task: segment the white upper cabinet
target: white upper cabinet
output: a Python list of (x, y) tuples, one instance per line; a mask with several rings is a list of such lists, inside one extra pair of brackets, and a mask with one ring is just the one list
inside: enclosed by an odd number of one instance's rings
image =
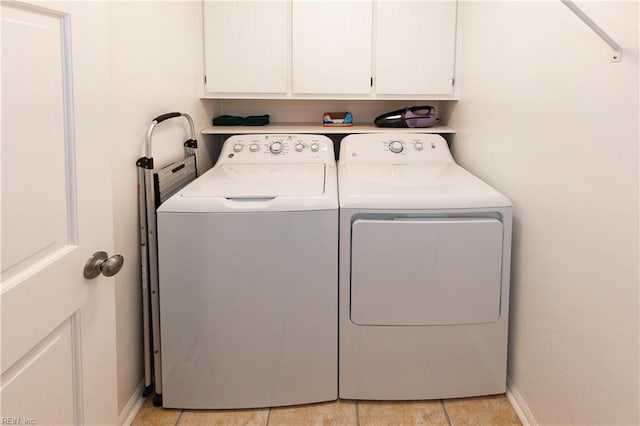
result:
[(206, 92), (221, 94), (271, 94), (282, 97), (288, 92), (289, 48), (289, 34), (290, 22), (288, 14), (289, 5), (287, 0), (264, 1), (238, 0), (226, 1), (210, 0), (204, 2), (204, 32), (206, 83)]
[(453, 84), (455, 57), (456, 23), (457, 5), (455, 1), (423, 1), (381, 0), (376, 2), (375, 23), (375, 93), (383, 95), (451, 95), (453, 91)]
[(457, 4), (455, 0), (204, 0), (204, 61), (206, 80), (203, 96), (217, 98), (343, 99), (454, 99), (456, 95), (453, 83), (455, 68)]
[(292, 9), (292, 94), (369, 95), (371, 91), (371, 48), (373, 0), (343, 1), (293, 0)]

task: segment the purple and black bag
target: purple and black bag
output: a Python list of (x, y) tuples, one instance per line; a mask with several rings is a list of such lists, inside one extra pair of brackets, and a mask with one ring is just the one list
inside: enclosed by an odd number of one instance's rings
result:
[(411, 107), (383, 114), (377, 117), (374, 122), (376, 126), (380, 127), (403, 128), (424, 128), (431, 127), (437, 123), (436, 112), (436, 108), (432, 106), (414, 106)]

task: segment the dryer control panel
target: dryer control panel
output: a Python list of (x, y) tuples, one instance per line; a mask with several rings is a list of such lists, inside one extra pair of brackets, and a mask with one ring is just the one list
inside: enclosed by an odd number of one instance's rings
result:
[(248, 135), (234, 135), (225, 141), (219, 158), (218, 163), (302, 163), (334, 162), (333, 142), (327, 136), (304, 134), (252, 134)]
[(454, 162), (446, 141), (442, 136), (435, 134), (405, 133), (382, 133), (380, 134), (354, 134), (346, 136), (341, 142), (340, 157), (340, 163), (382, 162), (386, 163), (395, 162), (401, 163), (406, 162), (435, 161)]

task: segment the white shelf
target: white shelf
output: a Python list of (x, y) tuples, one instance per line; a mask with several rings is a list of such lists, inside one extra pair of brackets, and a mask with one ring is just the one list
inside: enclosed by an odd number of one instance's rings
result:
[(383, 128), (372, 125), (364, 125), (342, 126), (335, 127), (331, 126), (325, 126), (313, 123), (273, 123), (263, 126), (214, 126), (205, 128), (200, 133), (205, 134), (221, 135), (244, 134), (281, 133), (314, 134), (342, 134), (365, 133), (422, 133), (453, 134), (457, 132), (448, 126), (438, 125), (427, 128)]

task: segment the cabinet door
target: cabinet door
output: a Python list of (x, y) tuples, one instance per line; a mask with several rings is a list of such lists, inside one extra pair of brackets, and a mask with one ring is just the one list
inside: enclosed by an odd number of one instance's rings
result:
[(376, 1), (375, 23), (375, 90), (377, 94), (410, 95), (449, 95), (453, 93), (453, 86), (457, 5), (455, 0), (436, 1), (428, 0)]
[(206, 81), (206, 92), (211, 93), (286, 93), (288, 88), (288, 36), (289, 32), (288, 1), (284, 0), (266, 1), (204, 1), (204, 34)]
[(307, 0), (293, 0), (292, 19), (292, 89), (294, 94), (333, 94), (340, 95), (369, 94), (371, 90), (371, 59), (372, 17), (373, 9), (372, 0), (329, 1)]

